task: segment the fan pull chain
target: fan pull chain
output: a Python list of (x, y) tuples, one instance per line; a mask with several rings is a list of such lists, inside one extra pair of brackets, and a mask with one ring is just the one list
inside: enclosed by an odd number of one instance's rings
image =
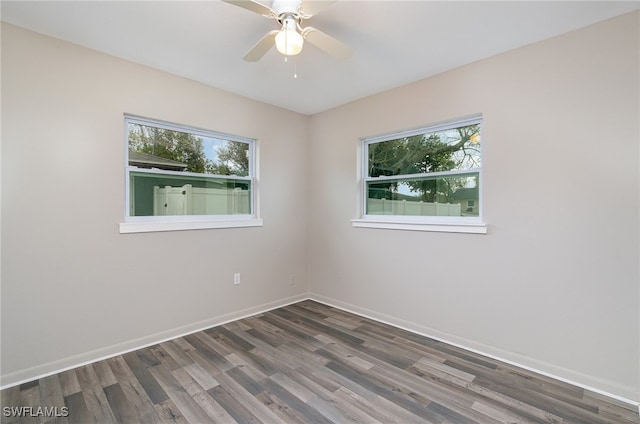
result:
[[(285, 38), (284, 36), (285, 42), (285, 51), (289, 52), (288, 51), (288, 39), (289, 41), (288, 32), (288, 27), (289, 21), (287, 18), (284, 22), (285, 32)], [(285, 64), (288, 60), (288, 58), (285, 54)]]
[[(293, 78), (296, 79), (298, 78), (297, 69), (297, 61), (294, 57), (293, 62), (294, 70), (293, 74)], [(289, 62), (288, 57), (289, 56), (285, 56), (284, 58), (284, 62), (287, 63)]]

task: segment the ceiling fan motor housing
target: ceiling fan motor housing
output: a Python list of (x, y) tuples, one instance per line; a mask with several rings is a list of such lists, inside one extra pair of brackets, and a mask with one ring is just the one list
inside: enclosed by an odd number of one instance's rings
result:
[(294, 15), (298, 20), (300, 11), (301, 0), (273, 0), (272, 6), (271, 8), (275, 13), (279, 20), (280, 20), (283, 15)]

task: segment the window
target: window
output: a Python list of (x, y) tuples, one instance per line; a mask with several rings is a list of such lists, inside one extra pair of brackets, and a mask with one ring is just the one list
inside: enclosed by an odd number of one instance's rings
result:
[(432, 126), (416, 130), (363, 140), (363, 184), (362, 219), (353, 220), (354, 226), (384, 228), (483, 233), (487, 230), (481, 219), (481, 117), (475, 117), (450, 123)]
[(126, 140), (126, 205), (125, 221), (120, 227), (121, 232), (135, 232), (227, 227), (254, 226), (262, 224), (256, 217), (254, 163), (254, 140), (246, 138), (129, 116), (125, 116)]

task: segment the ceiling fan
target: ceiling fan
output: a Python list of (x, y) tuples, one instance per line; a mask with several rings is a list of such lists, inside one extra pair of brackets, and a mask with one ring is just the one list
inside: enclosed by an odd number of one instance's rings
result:
[(275, 44), (277, 50), (286, 57), (300, 54), (305, 40), (309, 42), (335, 58), (346, 59), (352, 54), (352, 49), (336, 39), (317, 29), (309, 26), (303, 28), (301, 24), (302, 20), (308, 19), (337, 0), (312, 1), (298, 0), (273, 0), (271, 8), (254, 0), (223, 0), (224, 2), (238, 6), (277, 21), (280, 30), (273, 30), (269, 32), (252, 47), (243, 57), (244, 61), (254, 62), (260, 60), (271, 48)]

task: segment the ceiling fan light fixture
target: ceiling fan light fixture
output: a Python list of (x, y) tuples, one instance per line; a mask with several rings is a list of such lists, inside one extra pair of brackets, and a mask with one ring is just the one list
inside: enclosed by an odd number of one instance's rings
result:
[(288, 56), (298, 55), (302, 49), (304, 41), (302, 35), (296, 31), (296, 20), (292, 18), (285, 18), (282, 29), (275, 37), (275, 44), (278, 51), (282, 54)]

